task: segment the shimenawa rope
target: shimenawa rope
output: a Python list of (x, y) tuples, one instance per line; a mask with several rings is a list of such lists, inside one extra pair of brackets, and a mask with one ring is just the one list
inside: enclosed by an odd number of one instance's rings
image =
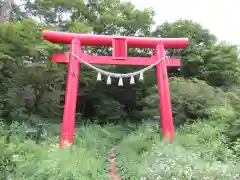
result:
[(101, 81), (102, 78), (101, 77), (102, 74), (106, 76), (107, 76), (107, 84), (111, 84), (111, 77), (119, 78), (119, 86), (123, 86), (123, 82), (122, 78), (131, 78), (130, 80), (130, 84), (134, 84), (134, 76), (140, 75), (139, 76), (139, 80), (144, 80), (143, 73), (152, 68), (162, 61), (167, 60), (168, 58), (168, 56), (164, 56), (160, 58), (154, 63), (138, 71), (133, 72), (129, 73), (117, 73), (109, 72), (94, 66), (86, 61), (80, 57), (72, 53), (68, 53), (68, 55), (71, 55), (85, 65), (90, 68), (98, 72), (97, 79), (99, 81)]

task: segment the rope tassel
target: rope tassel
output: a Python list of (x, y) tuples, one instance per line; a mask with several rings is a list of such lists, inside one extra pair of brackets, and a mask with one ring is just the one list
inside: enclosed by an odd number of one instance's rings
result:
[(102, 73), (98, 72), (97, 77), (97, 81), (101, 81), (102, 79), (101, 74)]
[(139, 80), (142, 81), (144, 80), (143, 72), (141, 71), (139, 75)]
[(107, 78), (107, 85), (111, 85), (111, 77), (109, 75)]
[(130, 80), (130, 84), (135, 84), (135, 81), (134, 76), (131, 76)]
[(119, 86), (123, 86), (123, 81), (122, 77), (119, 77), (118, 87)]

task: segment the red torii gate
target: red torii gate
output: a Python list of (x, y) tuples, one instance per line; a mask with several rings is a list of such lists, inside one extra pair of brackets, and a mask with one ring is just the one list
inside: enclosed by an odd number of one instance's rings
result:
[[(53, 43), (70, 44), (69, 63), (66, 54), (53, 54), (52, 59), (53, 62), (59, 62), (68, 63), (68, 75), (66, 87), (66, 92), (62, 128), (62, 132), (60, 146), (63, 147), (67, 144), (72, 144), (73, 142), (77, 96), (80, 70), (80, 61), (75, 57), (77, 56), (91, 64), (125, 65), (144, 66), (148, 66), (155, 63), (161, 58), (165, 56), (165, 48), (186, 48), (189, 42), (188, 38), (152, 38), (140, 37), (118, 36), (97, 35), (69, 33), (65, 32), (47, 31), (43, 31), (43, 38)], [(167, 66), (176, 67), (180, 67), (180, 59), (169, 58), (161, 62), (156, 65), (156, 69), (160, 102), (160, 108), (163, 134), (164, 140), (174, 141), (174, 127), (170, 97), (168, 77), (167, 70)], [(112, 46), (113, 48), (112, 56), (100, 56), (84, 54), (81, 50), (81, 46)], [(128, 57), (127, 50), (129, 48), (151, 48), (155, 50), (155, 54), (151, 57)]]

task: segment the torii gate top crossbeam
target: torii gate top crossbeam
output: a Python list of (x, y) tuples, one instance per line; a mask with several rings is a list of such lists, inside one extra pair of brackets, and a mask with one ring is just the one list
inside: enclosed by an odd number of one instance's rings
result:
[(43, 38), (47, 40), (54, 43), (67, 44), (71, 44), (72, 40), (76, 39), (80, 40), (81, 44), (81, 45), (92, 46), (112, 46), (113, 40), (116, 39), (122, 39), (126, 40), (127, 46), (127, 47), (134, 48), (156, 48), (157, 45), (161, 43), (164, 45), (164, 48), (184, 48), (188, 46), (189, 40), (188, 38), (148, 38), (144, 37), (122, 36), (111, 36), (103, 35), (81, 34), (71, 33), (65, 32), (61, 32), (53, 31), (45, 30), (47, 31), (43, 31)]

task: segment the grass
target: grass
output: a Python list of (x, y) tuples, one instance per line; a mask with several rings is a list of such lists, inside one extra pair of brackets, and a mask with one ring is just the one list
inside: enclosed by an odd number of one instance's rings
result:
[[(230, 180), (240, 179), (240, 169), (237, 158), (225, 144), (226, 139), (219, 131), (218, 126), (212, 125), (208, 122), (200, 121), (191, 125), (186, 125), (179, 129), (176, 135), (177, 138), (174, 144), (164, 143), (161, 139), (159, 133), (148, 123), (144, 123), (138, 126), (133, 126), (107, 125), (103, 127), (96, 125), (83, 126), (76, 129), (75, 140), (75, 145), (68, 149), (60, 150), (58, 146), (59, 142), (59, 126), (52, 127), (48, 131), (48, 138), (40, 144), (36, 144), (33, 140), (27, 140), (18, 134), (21, 130), (11, 137), (10, 142), (6, 144), (6, 140), (3, 135), (0, 142), (2, 148), (0, 165), (3, 167), (0, 173), (0, 178), (6, 180), (16, 179), (19, 180), (96, 180), (104, 180), (108, 179), (107, 158), (108, 151), (111, 145), (115, 145), (117, 152), (117, 164), (119, 172), (123, 180), (163, 180), (167, 179), (186, 180), (200, 180), (204, 179), (215, 180), (219, 179)], [(2, 128), (1, 132), (5, 133)]]

